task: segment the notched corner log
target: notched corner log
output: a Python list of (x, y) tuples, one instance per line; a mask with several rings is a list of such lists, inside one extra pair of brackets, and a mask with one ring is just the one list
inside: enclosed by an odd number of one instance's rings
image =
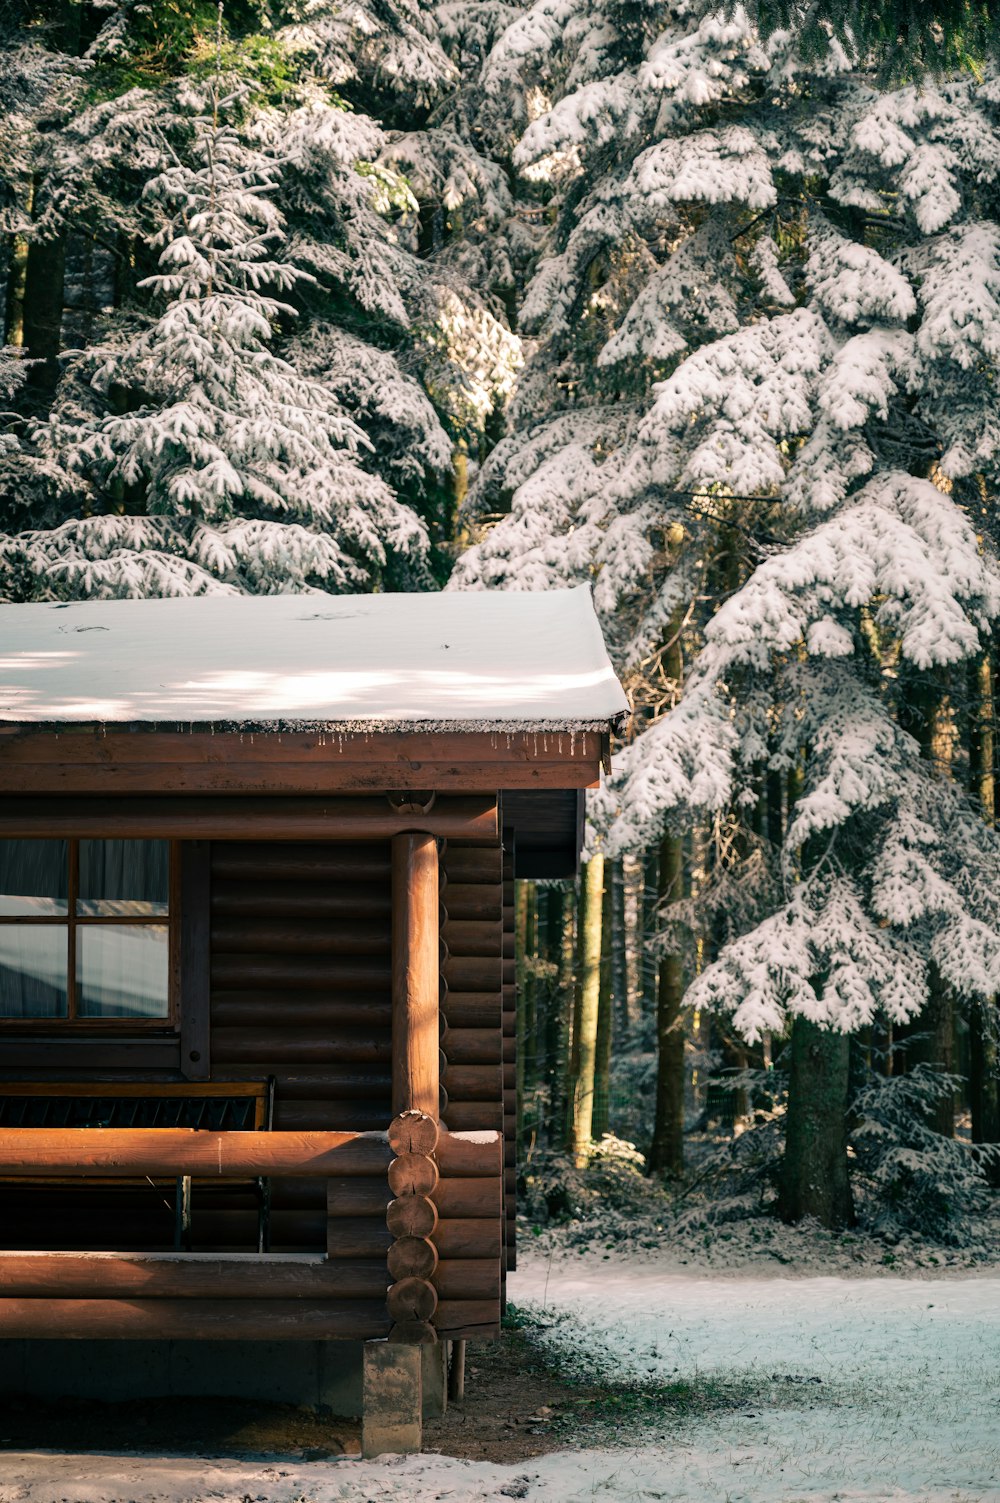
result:
[(434, 1119), (426, 1113), (413, 1109), (400, 1112), (393, 1120), (388, 1130), (388, 1142), (394, 1154), (414, 1153), (428, 1155), (434, 1153), (438, 1145), (439, 1129)]

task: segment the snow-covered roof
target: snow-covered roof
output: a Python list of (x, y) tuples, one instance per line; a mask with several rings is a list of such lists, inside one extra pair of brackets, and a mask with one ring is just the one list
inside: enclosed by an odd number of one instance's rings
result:
[(608, 658), (588, 588), (540, 593), (483, 592), (426, 594), (235, 596), (0, 606), (0, 722), (23, 724), (94, 723), (274, 727), (291, 725), (360, 730), (604, 729), (629, 711), (627, 701)]

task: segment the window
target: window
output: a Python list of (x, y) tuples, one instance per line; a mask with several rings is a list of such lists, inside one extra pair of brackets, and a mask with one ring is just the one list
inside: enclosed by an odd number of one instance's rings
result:
[(0, 1021), (44, 1020), (60, 1024), (163, 1023), (170, 1017), (170, 844), (165, 840), (0, 840)]

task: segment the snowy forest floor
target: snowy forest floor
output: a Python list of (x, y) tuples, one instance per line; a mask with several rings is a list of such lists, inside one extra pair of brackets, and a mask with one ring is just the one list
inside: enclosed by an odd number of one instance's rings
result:
[(686, 1266), (676, 1251), (633, 1255), (535, 1250), (511, 1282), (515, 1313), (504, 1351), (470, 1350), (469, 1402), (442, 1426), (428, 1425), (424, 1455), (370, 1462), (321, 1456), (352, 1439), (342, 1426), (298, 1416), (275, 1419), (268, 1447), (266, 1416), (245, 1414), (243, 1428), (210, 1446), (179, 1433), (171, 1444), (160, 1425), (138, 1436), (124, 1415), (105, 1430), (92, 1410), (87, 1445), (58, 1423), (63, 1450), (28, 1450), (44, 1442), (27, 1431), (28, 1417), (5, 1412), (0, 1440), (0, 1503), (387, 1503), (499, 1503), (512, 1496), (534, 1503), (638, 1503), (653, 1499), (684, 1503), (1000, 1503), (1000, 1278), (995, 1271), (947, 1269), (900, 1274), (887, 1267), (823, 1270), (817, 1253), (809, 1273), (792, 1273), (773, 1258), (736, 1258), (731, 1269)]

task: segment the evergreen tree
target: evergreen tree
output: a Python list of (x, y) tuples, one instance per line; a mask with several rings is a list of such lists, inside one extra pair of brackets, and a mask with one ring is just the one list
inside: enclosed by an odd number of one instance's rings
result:
[[(800, 1175), (831, 1187), (824, 1205), (794, 1194), (795, 1167), (825, 1135), (843, 1161), (847, 1080), (844, 1035), (879, 1015), (899, 1020), (921, 1013), (937, 973), (961, 997), (987, 996), (997, 987), (1000, 847), (957, 787), (939, 775), (908, 729), (913, 680), (946, 676), (981, 652), (1000, 604), (996, 566), (977, 536), (983, 486), (993, 478), (997, 449), (992, 396), (997, 348), (996, 84), (966, 75), (887, 89), (845, 38), (756, 32), (744, 11), (616, 5), (560, 10), (539, 2), (503, 34), (486, 66), (486, 76), (522, 99), (507, 114), (525, 127), (513, 155), (552, 198), (555, 226), (525, 297), (521, 323), (540, 339), (512, 405), (511, 431), (485, 465), (471, 500), (483, 515), (507, 509), (459, 564), (460, 586), (522, 588), (591, 577), (619, 662), (641, 687), (663, 668), (667, 621), (687, 606), (689, 643), (704, 642), (681, 698), (620, 753), (613, 790), (594, 807), (612, 851), (651, 847), (672, 821), (738, 816), (750, 827), (771, 779), (794, 775), (795, 795), (785, 830), (780, 790), (775, 805), (784, 898), (746, 911), (686, 1001), (729, 1011), (750, 1040), (803, 1019), (793, 1060), (786, 1212), (843, 1221), (851, 1212), (831, 1173)], [(814, 1048), (830, 1053), (824, 1109), (808, 1093)]]
[[(398, 168), (380, 159), (388, 139), (371, 118), (346, 106), (329, 85), (331, 15), (312, 7), (315, 35), (226, 33), (214, 8), (182, 10), (168, 39), (142, 6), (123, 5), (105, 22), (90, 50), (89, 67), (100, 83), (83, 109), (70, 114), (48, 149), (45, 196), (64, 241), (83, 233), (112, 262), (115, 308), (101, 311), (84, 349), (62, 355), (64, 370), (49, 411), (10, 430), (19, 450), (1, 478), (8, 537), (2, 547), (5, 592), (12, 596), (428, 586), (448, 565), (440, 550), (453, 526), (450, 473), (453, 445), (479, 432), (516, 368), (518, 344), (460, 275), (433, 271), (417, 253), (418, 205)], [(399, 63), (397, 83), (411, 89), (404, 53), (412, 38), (410, 19), (385, 13), (380, 35)], [(372, 94), (377, 60), (369, 47), (350, 78)], [(175, 77), (121, 90), (123, 82), (152, 72), (167, 52)], [(56, 319), (57, 348), (68, 319), (63, 297)], [(441, 52), (441, 79), (454, 72)]]

